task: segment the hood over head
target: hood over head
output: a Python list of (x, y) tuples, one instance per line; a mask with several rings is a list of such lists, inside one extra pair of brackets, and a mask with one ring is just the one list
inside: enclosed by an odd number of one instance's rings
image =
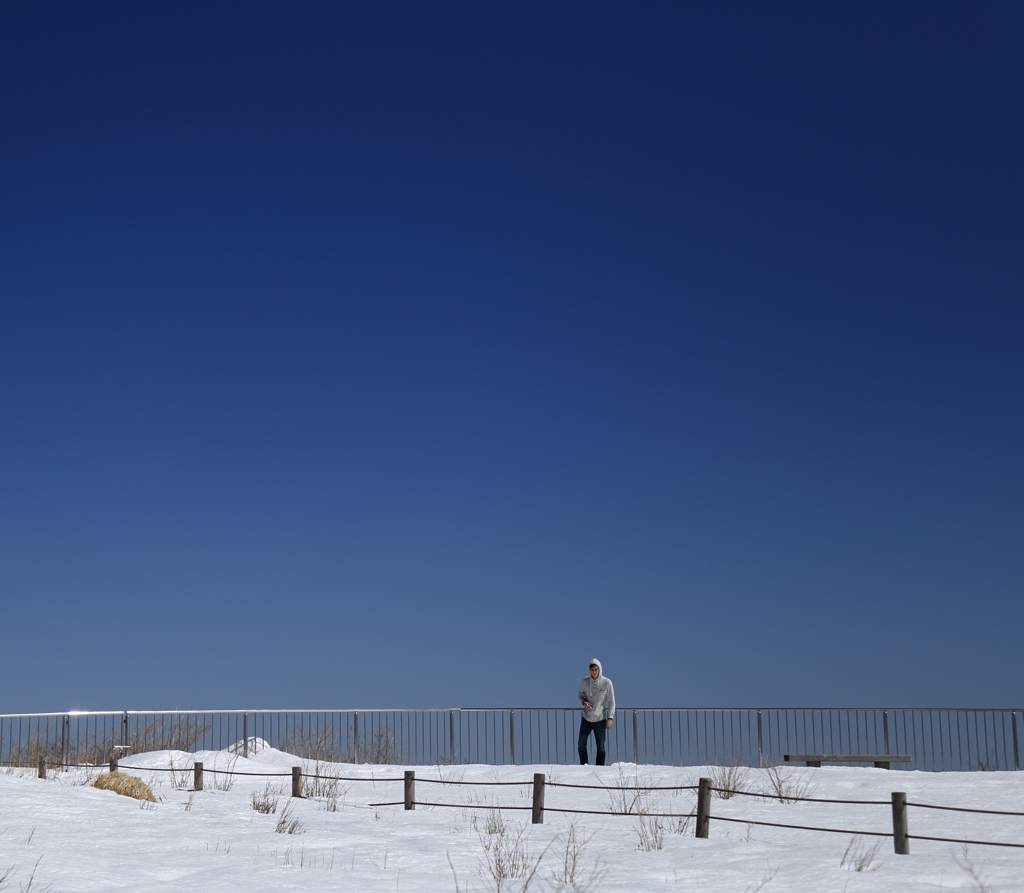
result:
[(588, 663), (588, 675), (590, 666), (596, 665), (599, 670), (599, 678), (603, 673), (603, 668), (600, 661), (596, 658), (592, 658)]

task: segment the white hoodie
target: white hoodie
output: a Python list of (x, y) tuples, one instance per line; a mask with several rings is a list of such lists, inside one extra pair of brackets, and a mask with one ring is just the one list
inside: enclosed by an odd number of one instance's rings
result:
[(595, 680), (588, 674), (581, 682), (578, 697), (581, 704), (588, 701), (591, 705), (591, 709), (583, 708), (583, 718), (591, 722), (613, 719), (615, 711), (615, 699), (612, 681), (603, 675), (600, 661), (595, 658), (589, 661), (588, 665), (596, 664), (599, 669), (599, 677)]

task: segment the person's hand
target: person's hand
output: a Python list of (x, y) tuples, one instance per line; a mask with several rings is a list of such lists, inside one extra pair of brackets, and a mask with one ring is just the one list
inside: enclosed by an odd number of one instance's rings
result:
[(592, 709), (592, 705), (589, 701), (585, 701), (584, 700), (583, 705), (587, 710)]
[(607, 719), (605, 723), (605, 727), (610, 730), (612, 728), (613, 720), (609, 719)]

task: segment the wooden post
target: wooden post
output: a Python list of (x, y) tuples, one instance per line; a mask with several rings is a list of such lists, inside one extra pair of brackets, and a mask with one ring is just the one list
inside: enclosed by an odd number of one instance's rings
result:
[(545, 775), (542, 773), (534, 773), (532, 811), (532, 824), (542, 824), (544, 820)]
[(116, 756), (112, 756), (109, 761), (109, 772), (114, 773), (118, 771), (118, 760)]
[(711, 780), (707, 778), (700, 778), (698, 787), (697, 810), (695, 837), (708, 839), (711, 799)]
[(404, 806), (405, 810), (415, 810), (415, 772), (407, 769), (404, 773)]
[(41, 780), (46, 778), (46, 765), (45, 756), (40, 755), (38, 759), (38, 776)]
[(302, 798), (302, 769), (299, 765), (292, 767), (292, 787), (291, 796), (294, 798)]
[(906, 855), (910, 853), (906, 807), (906, 792), (892, 792), (891, 796), (892, 802), (893, 828), (894, 850), (896, 854)]
[(203, 778), (204, 764), (200, 761), (196, 761), (194, 764), (194, 791), (202, 791), (204, 782)]

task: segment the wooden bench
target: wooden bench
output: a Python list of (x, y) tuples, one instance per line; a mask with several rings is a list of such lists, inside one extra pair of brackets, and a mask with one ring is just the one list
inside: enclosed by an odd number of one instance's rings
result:
[(798, 762), (803, 761), (807, 767), (820, 767), (822, 762), (873, 762), (876, 768), (890, 769), (890, 763), (908, 763), (912, 761), (912, 757), (908, 755), (878, 754), (850, 754), (846, 755), (824, 754), (793, 754), (784, 756), (784, 762)]

